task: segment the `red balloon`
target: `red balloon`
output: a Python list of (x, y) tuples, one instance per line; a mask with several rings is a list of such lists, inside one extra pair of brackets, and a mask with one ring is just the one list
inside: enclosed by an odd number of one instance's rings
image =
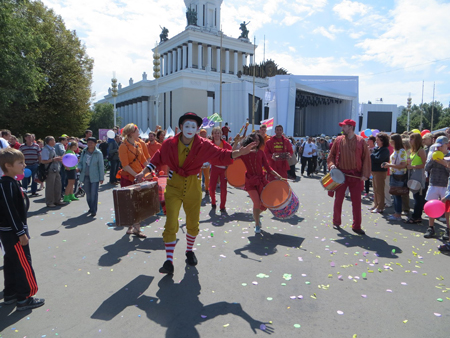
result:
[(364, 131), (361, 131), (360, 135), (364, 138), (369, 138), (365, 135)]
[(430, 133), (430, 132), (431, 131), (426, 129), (422, 131), (421, 134), (422, 137), (427, 134)]

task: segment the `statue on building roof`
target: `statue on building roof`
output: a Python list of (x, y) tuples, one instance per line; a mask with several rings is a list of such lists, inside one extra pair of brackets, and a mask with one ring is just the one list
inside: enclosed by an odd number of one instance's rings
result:
[(186, 15), (187, 21), (187, 25), (197, 25), (197, 12), (196, 10), (191, 8), (191, 5), (187, 10)]
[(162, 31), (160, 35), (160, 43), (164, 42), (168, 40), (168, 36), (169, 30), (165, 27), (161, 27), (161, 26), (159, 27), (163, 30)]
[(240, 36), (238, 37), (241, 38), (248, 39), (249, 29), (248, 31), (247, 26), (250, 22), (250, 21), (246, 23), (245, 24), (245, 20), (244, 22), (240, 24), (240, 28), (239, 28), (242, 32)]

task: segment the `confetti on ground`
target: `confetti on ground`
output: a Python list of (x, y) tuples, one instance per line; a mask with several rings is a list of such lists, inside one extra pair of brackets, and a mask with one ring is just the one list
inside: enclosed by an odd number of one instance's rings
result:
[(300, 328), (302, 326), (299, 324), (294, 324), (295, 329), (296, 328)]
[(345, 313), (343, 311), (339, 310), (336, 312), (340, 315), (343, 315)]

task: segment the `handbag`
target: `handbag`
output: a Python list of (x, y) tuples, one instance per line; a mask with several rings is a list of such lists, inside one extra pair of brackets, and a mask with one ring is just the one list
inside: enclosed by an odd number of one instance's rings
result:
[[(408, 171), (409, 177), (407, 184), (408, 188), (414, 193), (416, 193), (420, 190), (424, 188), (425, 184), (425, 180), (424, 169), (412, 169)], [(416, 153), (412, 160), (412, 162), (417, 155)]]
[(46, 167), (45, 164), (41, 163), (39, 164), (36, 176), (40, 182), (44, 182), (46, 179), (48, 175), (50, 164), (51, 166), (51, 161)]
[(288, 160), (288, 162), (289, 166), (296, 165), (298, 162), (295, 156), (296, 155), (292, 155)]
[(394, 186), (390, 186), (389, 193), (390, 195), (399, 196), (404, 195), (408, 195), (409, 193), (409, 188), (405, 186), (401, 187)]

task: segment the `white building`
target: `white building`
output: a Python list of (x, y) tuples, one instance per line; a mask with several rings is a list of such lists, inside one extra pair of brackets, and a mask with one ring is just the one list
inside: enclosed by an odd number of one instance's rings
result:
[[(245, 66), (254, 65), (254, 45), (246, 38), (235, 38), (223, 35), (219, 32), (222, 0), (184, 0), (186, 7), (197, 11), (197, 25), (188, 25), (184, 31), (158, 45), (157, 51), (161, 56), (161, 77), (157, 80), (148, 80), (145, 72), (138, 83), (130, 79), (127, 87), (119, 86), (117, 101), (117, 110), (122, 126), (128, 123), (135, 123), (143, 130), (155, 128), (156, 124), (174, 129), (180, 116), (186, 112), (191, 111), (203, 117), (222, 111), (223, 122), (228, 122), (233, 134), (238, 131), (247, 120), (253, 122), (252, 106), (253, 86), (253, 76), (243, 75)], [(358, 122), (358, 76), (311, 76), (277, 75), (276, 64), (263, 66), (266, 77), (255, 77), (256, 112), (254, 122), (256, 126), (264, 119), (274, 117), (274, 123), (283, 125), (286, 135), (299, 136), (321, 134), (337, 134), (340, 130), (338, 123), (346, 118), (351, 118)], [(100, 103), (106, 102), (113, 103), (111, 92)], [(222, 75), (222, 96), (220, 88), (220, 75)]]
[[(220, 72), (222, 72), (222, 81), (226, 83), (241, 82), (241, 78), (248, 78), (251, 82), (251, 77), (242, 75), (240, 80), (236, 74), (243, 71), (243, 67), (253, 63), (254, 45), (246, 38), (233, 38), (225, 35), (221, 36), (220, 28), (221, 8), (222, 0), (185, 0), (186, 8), (197, 9), (197, 25), (188, 25), (185, 30), (166, 41), (160, 43), (157, 49), (161, 56), (161, 77), (157, 80), (148, 80), (145, 72), (140, 81), (135, 83), (131, 78), (127, 87), (119, 86), (117, 101), (118, 116), (122, 118), (122, 125), (133, 122), (144, 130), (148, 127), (152, 130), (157, 123), (166, 128), (170, 126), (175, 127), (179, 117), (187, 111), (192, 111), (203, 117), (212, 115), (215, 111), (215, 101), (220, 101), (215, 91), (215, 85), (220, 83)], [(110, 92), (105, 98), (97, 103), (109, 102), (113, 103), (113, 99)], [(267, 85), (267, 79), (257, 79), (257, 86)]]
[(381, 131), (391, 133), (395, 133), (397, 124), (398, 114), (398, 110), (397, 105), (393, 104), (360, 104), (360, 116), (361, 130), (370, 129), (377, 129)]

